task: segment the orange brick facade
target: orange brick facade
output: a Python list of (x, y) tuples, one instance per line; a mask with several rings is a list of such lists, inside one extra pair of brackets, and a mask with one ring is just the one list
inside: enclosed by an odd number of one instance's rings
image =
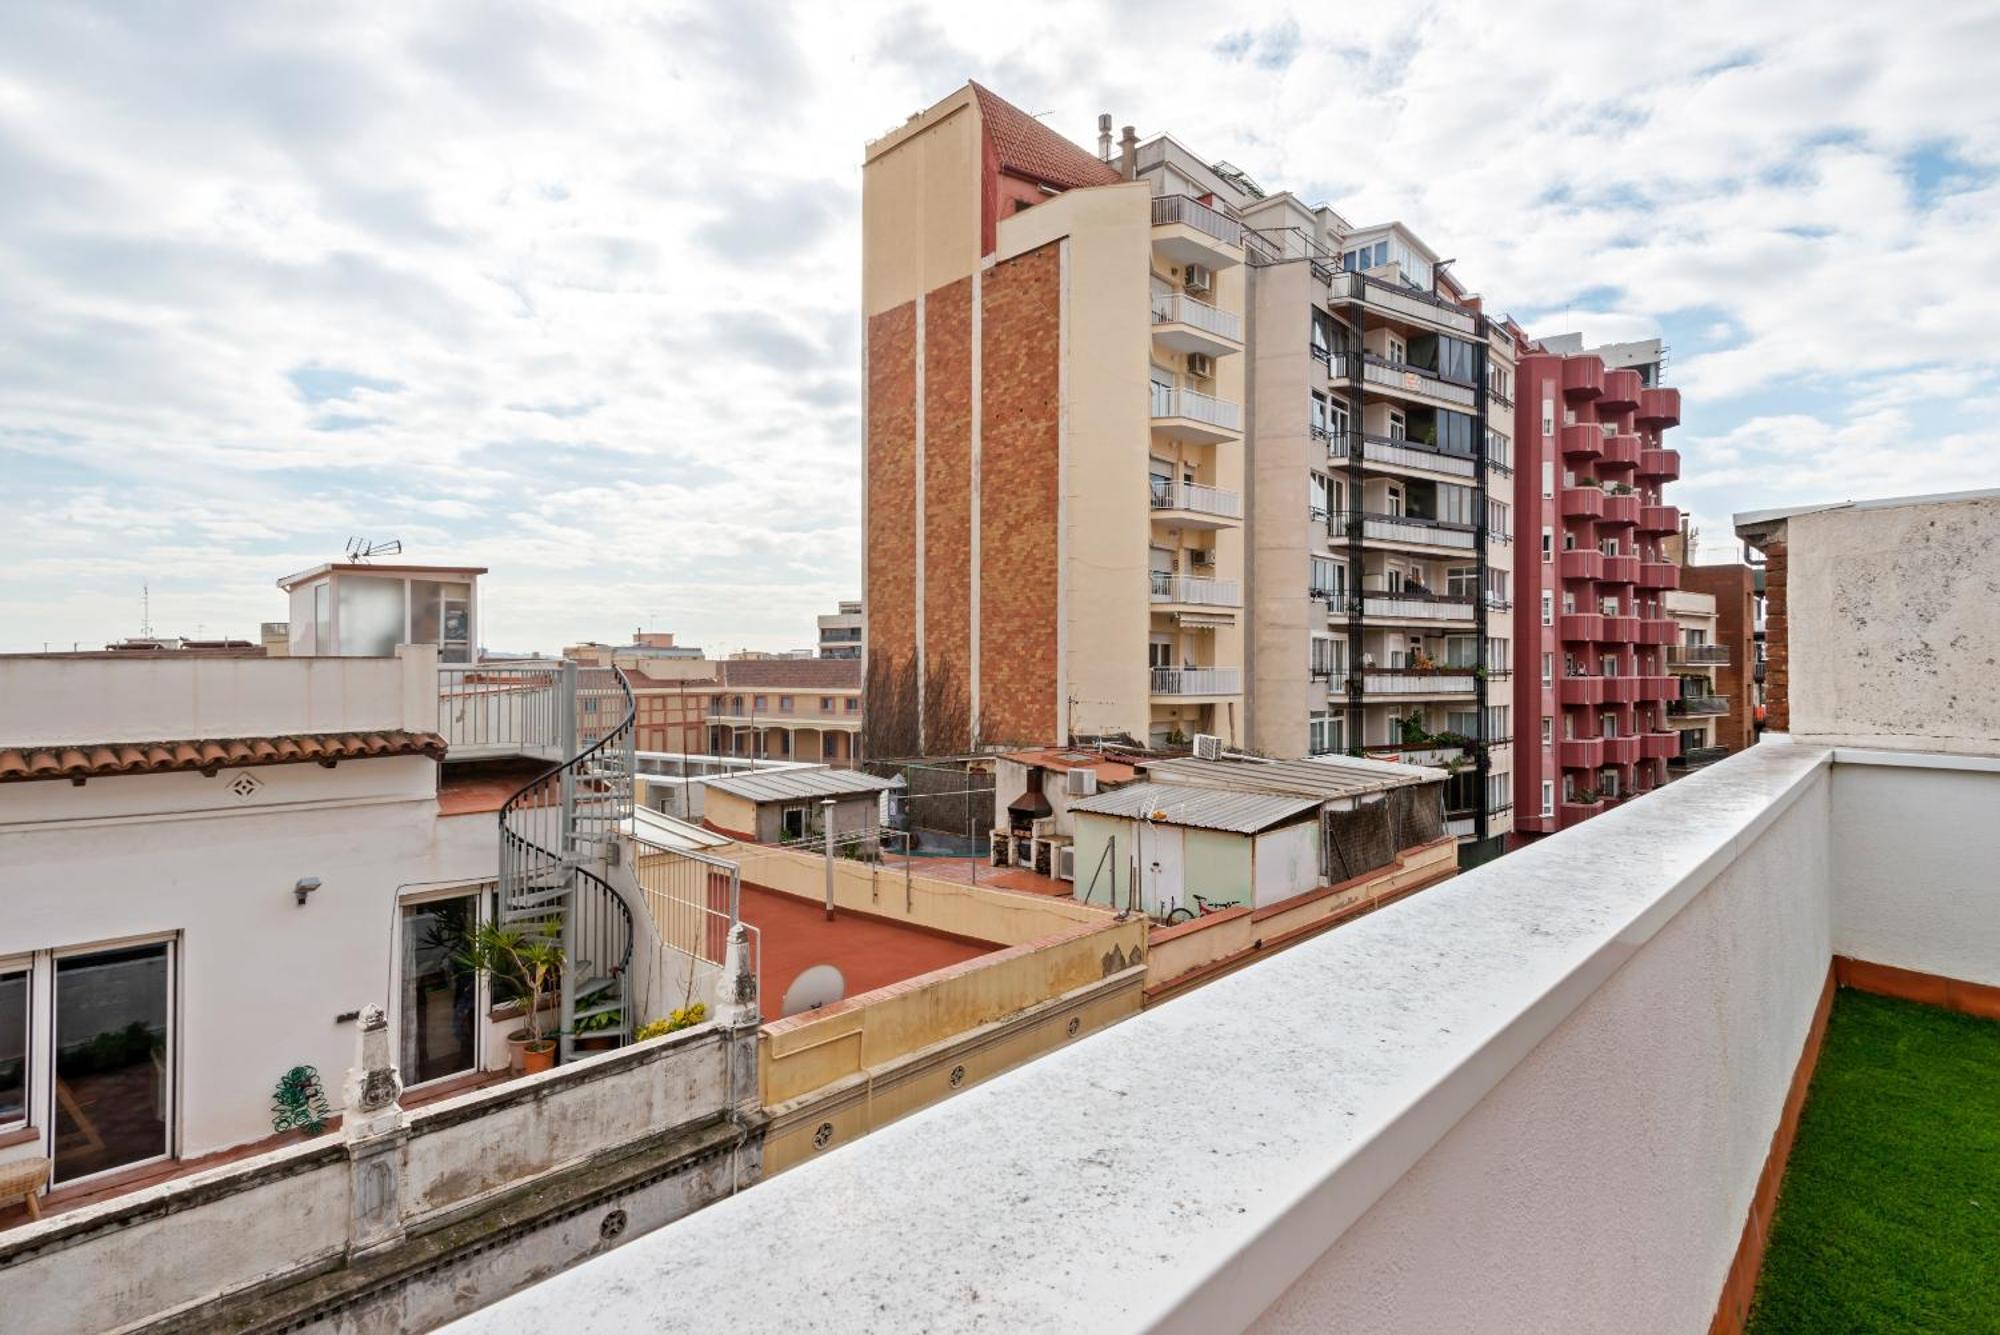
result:
[[(940, 288), (926, 296), (924, 323), (924, 650), (926, 675), (934, 680), (932, 704), (940, 692), (965, 700), (969, 691), (971, 579), (972, 282), (969, 277)], [(939, 718), (944, 711), (926, 705), (925, 744), (930, 751), (958, 751), (970, 746), (969, 721), (961, 707), (949, 720)]]
[(871, 659), (879, 655), (897, 663), (915, 653), (915, 539), (916, 313), (913, 302), (876, 315), (868, 321), (866, 476), (864, 579), (867, 603), (867, 640)]
[(1061, 252), (1053, 243), (994, 266), (984, 277), (982, 294), (981, 393), (980, 732), (983, 740), (1028, 744), (1058, 739), (1057, 586), (1059, 573)]

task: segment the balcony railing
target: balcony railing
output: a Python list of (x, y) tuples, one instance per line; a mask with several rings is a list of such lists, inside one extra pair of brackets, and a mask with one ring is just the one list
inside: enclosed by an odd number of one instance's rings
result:
[(1150, 693), (1157, 696), (1220, 696), (1241, 694), (1241, 669), (1233, 667), (1199, 667), (1189, 668), (1153, 667), (1151, 671)]
[(1729, 703), (1726, 697), (1711, 695), (1684, 696), (1668, 701), (1667, 711), (1670, 716), (1686, 718), (1719, 716), (1729, 713)]
[(1186, 225), (1204, 233), (1229, 246), (1243, 246), (1245, 229), (1241, 222), (1187, 195), (1165, 195), (1154, 197), (1151, 202), (1152, 223), (1156, 226), (1175, 224)]
[(1364, 459), (1367, 463), (1426, 470), (1470, 478), (1476, 474), (1476, 462), (1471, 456), (1443, 451), (1421, 442), (1362, 434)]
[(1447, 667), (1425, 668), (1363, 668), (1361, 675), (1363, 693), (1369, 695), (1408, 695), (1473, 694), (1476, 677), (1473, 667)]
[(1155, 293), (1152, 299), (1152, 316), (1155, 324), (1182, 323), (1223, 340), (1240, 343), (1242, 339), (1242, 324), (1240, 316), (1178, 292)]
[(1223, 431), (1236, 432), (1241, 431), (1242, 411), (1239, 404), (1178, 386), (1163, 385), (1156, 382), (1151, 385), (1151, 414), (1154, 419), (1185, 418)]
[(1427, 368), (1391, 361), (1369, 353), (1364, 358), (1363, 375), (1368, 382), (1414, 393), (1420, 393), (1466, 407), (1473, 406), (1476, 401), (1476, 390), (1463, 382), (1443, 378)]
[(1471, 335), (1476, 327), (1476, 316), (1440, 298), (1405, 287), (1397, 283), (1356, 272), (1343, 271), (1335, 274), (1330, 285), (1331, 298), (1340, 301), (1361, 301), (1369, 306), (1429, 325), (1445, 328), (1464, 335)]
[(1666, 661), (1673, 666), (1727, 666), (1731, 658), (1729, 645), (1711, 644), (1690, 644), (1668, 645), (1666, 651)]
[(1369, 593), (1364, 596), (1363, 616), (1462, 622), (1469, 623), (1475, 619), (1475, 600), (1467, 598), (1390, 593)]
[(1150, 601), (1157, 603), (1189, 604), (1233, 608), (1241, 605), (1240, 581), (1177, 575), (1162, 572), (1150, 572)]
[(1224, 519), (1242, 519), (1241, 495), (1235, 491), (1196, 483), (1155, 479), (1151, 484), (1150, 501), (1151, 509), (1184, 511)]
[(1711, 764), (1726, 758), (1730, 753), (1726, 746), (1690, 747), (1668, 758), (1669, 768), (1695, 768)]
[(1329, 520), (1329, 532), (1336, 536), (1345, 536), (1346, 526), (1357, 518), (1361, 521), (1364, 540), (1420, 544), (1470, 551), (1475, 545), (1475, 530), (1469, 525), (1454, 524), (1417, 516), (1380, 514), (1371, 512), (1334, 511)]
[(552, 757), (566, 746), (567, 713), (575, 693), (574, 677), (565, 678), (566, 664), (557, 660), (526, 663), (439, 666), (438, 728), (455, 760), (481, 756), (527, 755)]

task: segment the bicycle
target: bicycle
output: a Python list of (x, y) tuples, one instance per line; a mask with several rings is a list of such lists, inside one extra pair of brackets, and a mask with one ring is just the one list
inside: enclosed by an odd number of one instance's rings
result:
[(1197, 908), (1193, 911), (1185, 906), (1177, 906), (1166, 915), (1165, 920), (1166, 925), (1171, 926), (1194, 920), (1198, 916), (1207, 917), (1241, 905), (1241, 901), (1212, 901), (1201, 895), (1195, 894), (1191, 896)]

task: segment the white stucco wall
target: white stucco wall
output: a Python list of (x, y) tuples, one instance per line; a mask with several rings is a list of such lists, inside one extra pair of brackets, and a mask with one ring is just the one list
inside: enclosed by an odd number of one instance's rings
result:
[(1323, 883), (1319, 867), (1319, 820), (1315, 819), (1259, 834), (1254, 841), (1254, 902), (1256, 907), (1262, 907), (1308, 891)]
[(2000, 759), (1869, 751), (1842, 749), (1833, 775), (1833, 950), (1848, 957), (1978, 983), (2000, 986), (2000, 828)]

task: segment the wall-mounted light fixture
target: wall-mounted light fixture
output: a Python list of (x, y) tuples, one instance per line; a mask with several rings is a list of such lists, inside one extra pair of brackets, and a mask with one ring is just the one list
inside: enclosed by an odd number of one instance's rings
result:
[(320, 888), (322, 882), (316, 877), (302, 877), (295, 883), (294, 892), (297, 905), (303, 906), (307, 901), (309, 895)]

